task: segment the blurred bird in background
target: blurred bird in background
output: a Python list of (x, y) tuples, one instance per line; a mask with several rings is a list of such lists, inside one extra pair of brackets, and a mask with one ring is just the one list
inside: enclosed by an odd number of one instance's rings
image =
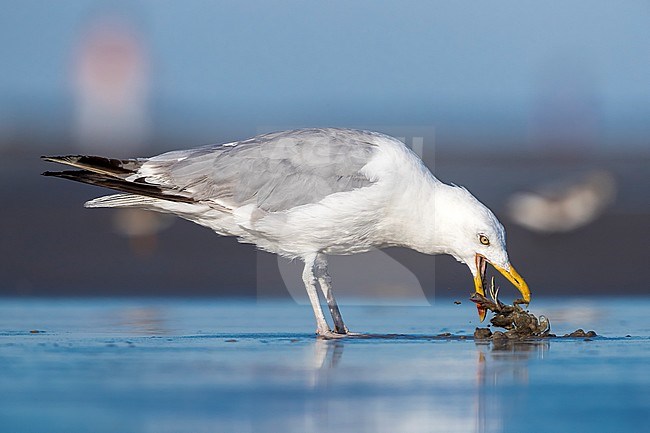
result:
[(558, 181), (543, 185), (531, 192), (519, 192), (512, 195), (507, 202), (508, 213), (512, 221), (532, 231), (543, 233), (560, 233), (569, 232), (580, 228), (596, 220), (614, 200), (616, 195), (616, 180), (609, 172), (602, 170), (596, 170), (588, 173), (577, 179)]

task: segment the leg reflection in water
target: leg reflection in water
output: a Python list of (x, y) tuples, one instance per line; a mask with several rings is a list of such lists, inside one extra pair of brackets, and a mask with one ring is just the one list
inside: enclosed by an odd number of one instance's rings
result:
[(344, 344), (343, 340), (330, 340), (318, 339), (314, 341), (314, 362), (313, 364), (316, 369), (324, 369), (335, 368), (339, 363), (343, 354)]

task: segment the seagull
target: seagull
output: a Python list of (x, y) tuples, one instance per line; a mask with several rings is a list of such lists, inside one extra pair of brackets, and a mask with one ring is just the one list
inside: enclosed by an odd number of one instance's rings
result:
[[(355, 254), (386, 247), (406, 247), (429, 255), (448, 254), (469, 267), (477, 294), (485, 295), (487, 263), (491, 265), (506, 277), (520, 292), (524, 303), (530, 303), (530, 292), (526, 283), (509, 262), (504, 228), (492, 212), (463, 187), (443, 183), (430, 172), (419, 157), (398, 139), (376, 132), (336, 128), (310, 128), (269, 133), (240, 141), (168, 152), (150, 158), (114, 159), (96, 156), (42, 156), (44, 160), (71, 166), (77, 169), (43, 174), (113, 189), (121, 193), (96, 198), (85, 203), (86, 208), (136, 208), (173, 214), (211, 229), (219, 235), (236, 237), (240, 242), (256, 245), (259, 249), (304, 262), (302, 277), (316, 320), (318, 335), (325, 337), (346, 336), (348, 332), (333, 293), (326, 256)], [(321, 307), (319, 289), (327, 304), (334, 327), (330, 328)], [(484, 319), (486, 311), (478, 306), (479, 318)]]
[(616, 194), (616, 180), (609, 171), (599, 170), (594, 170), (576, 179), (563, 179), (550, 183), (542, 185), (535, 190), (527, 192), (517, 192), (510, 197), (507, 203), (507, 210), (513, 222), (532, 231), (545, 234), (556, 233), (567, 233), (578, 229), (592, 222), (602, 215), (615, 198)]

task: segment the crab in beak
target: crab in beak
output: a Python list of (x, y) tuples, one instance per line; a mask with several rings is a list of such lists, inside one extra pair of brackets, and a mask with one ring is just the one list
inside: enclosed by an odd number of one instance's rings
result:
[[(485, 297), (486, 276), (487, 264), (489, 263), (514, 285), (520, 292), (523, 297), (515, 301), (514, 303), (527, 304), (530, 302), (530, 291), (527, 284), (514, 268), (514, 267), (509, 264), (504, 268), (497, 265), (491, 262), (481, 254), (476, 254), (475, 256), (477, 273), (474, 278), (475, 287), (475, 291)], [(477, 307), (479, 316), (481, 323), (485, 318), (486, 314), (486, 310), (477, 304)]]

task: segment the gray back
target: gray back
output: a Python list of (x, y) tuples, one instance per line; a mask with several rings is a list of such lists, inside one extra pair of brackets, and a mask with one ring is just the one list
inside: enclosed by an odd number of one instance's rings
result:
[(327, 128), (286, 131), (262, 135), (243, 141), (220, 145), (210, 145), (188, 150), (171, 152), (152, 158), (146, 162), (141, 173), (146, 174), (147, 179), (190, 195), (197, 200), (218, 199), (229, 206), (236, 207), (253, 203), (263, 210), (271, 212), (289, 209), (293, 207), (316, 202), (333, 193), (353, 190), (371, 185), (370, 180), (360, 173), (361, 168), (368, 162), (376, 148), (375, 143), (381, 134), (363, 131)]

